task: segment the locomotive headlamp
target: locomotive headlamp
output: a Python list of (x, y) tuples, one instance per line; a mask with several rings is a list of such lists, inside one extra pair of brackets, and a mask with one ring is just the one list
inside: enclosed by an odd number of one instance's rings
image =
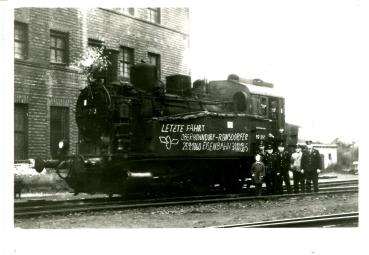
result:
[(69, 148), (69, 144), (67, 140), (63, 139), (64, 140), (60, 140), (58, 144), (58, 156), (61, 157), (66, 156), (67, 152)]
[(63, 140), (59, 141), (58, 145), (59, 149), (63, 149), (64, 145), (65, 145)]

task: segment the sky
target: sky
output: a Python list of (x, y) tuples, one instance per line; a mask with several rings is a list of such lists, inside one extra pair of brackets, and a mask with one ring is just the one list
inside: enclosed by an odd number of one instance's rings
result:
[(358, 140), (363, 128), (360, 121), (363, 117), (365, 100), (364, 95), (369, 95), (368, 59), (369, 37), (368, 1), (281, 1), (249, 1), (233, 4), (195, 5), (190, 8), (190, 62), (192, 80), (205, 77), (209, 80), (225, 79), (231, 72), (247, 78), (259, 78), (275, 85), (275, 89), (285, 96), (286, 104), (286, 121), (300, 126), (300, 137), (329, 143), (338, 137), (347, 142)]

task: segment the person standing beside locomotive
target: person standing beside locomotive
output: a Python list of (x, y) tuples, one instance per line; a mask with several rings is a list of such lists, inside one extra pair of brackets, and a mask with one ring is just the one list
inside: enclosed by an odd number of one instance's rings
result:
[[(264, 164), (264, 159), (266, 154), (265, 149), (264, 141), (262, 140), (261, 140), (256, 148), (256, 151), (255, 156), (258, 155), (260, 156), (260, 160), (258, 160)], [(251, 179), (246, 181), (246, 186), (247, 190), (251, 190), (250, 189), (251, 184), (255, 183), (252, 176), (252, 178)], [(247, 179), (249, 179), (248, 177)]]
[(307, 148), (308, 149), (303, 152), (301, 160), (301, 171), (304, 175), (305, 181), (305, 187), (307, 192), (311, 192), (311, 182), (313, 182), (314, 190), (314, 192), (318, 192), (319, 188), (318, 187), (318, 175), (320, 172), (320, 163), (321, 165), (319, 152), (315, 149), (314, 149), (311, 141), (306, 141)]
[(255, 157), (255, 162), (252, 164), (251, 169), (252, 178), (254, 185), (255, 183), (255, 188), (256, 196), (261, 196), (262, 192), (262, 187), (263, 179), (265, 175), (265, 167), (263, 163), (261, 161), (261, 156), (260, 154), (256, 154)]
[(265, 172), (264, 181), (266, 185), (266, 188), (267, 194), (273, 194), (274, 192), (274, 185), (275, 185), (273, 180), (275, 179), (274, 174), (274, 161), (275, 156), (273, 153), (273, 148), (271, 144), (267, 145), (266, 153), (262, 160), (265, 166)]
[(260, 141), (256, 155), (257, 154), (259, 154), (261, 157), (261, 161), (263, 161), (263, 157), (266, 155), (264, 142), (262, 141)]
[(278, 146), (278, 152), (276, 152), (275, 157), (275, 163), (276, 179), (275, 186), (277, 195), (278, 194), (283, 194), (283, 180), (285, 184), (286, 185), (287, 191), (290, 195), (291, 191), (290, 180), (289, 175), (290, 161), (290, 157), (289, 153), (285, 151), (285, 147), (283, 143), (281, 141)]
[(301, 146), (299, 145), (297, 145), (295, 151), (291, 156), (291, 167), (293, 174), (294, 193), (299, 193), (299, 188), (301, 184), (301, 192), (304, 193), (305, 191), (305, 182), (303, 174), (301, 171), (301, 163), (302, 155)]

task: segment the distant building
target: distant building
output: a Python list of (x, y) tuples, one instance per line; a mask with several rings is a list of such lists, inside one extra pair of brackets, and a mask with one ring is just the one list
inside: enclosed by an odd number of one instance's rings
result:
[(190, 11), (186, 8), (94, 8), (86, 9), (66, 8), (15, 8), (14, 39), (14, 153), (16, 160), (39, 157), (47, 158), (55, 156), (58, 142), (62, 139), (68, 140), (70, 145), (70, 153), (75, 153), (78, 142), (78, 130), (74, 116), (76, 100), (80, 90), (86, 85), (84, 76), (71, 67), (72, 63), (79, 60), (88, 47), (97, 47), (103, 45), (116, 55), (112, 71), (117, 80), (129, 80), (130, 75), (129, 70), (130, 66), (143, 60), (157, 66), (159, 76), (163, 82), (166, 76), (176, 74), (182, 74), (189, 75), (189, 70), (185, 58), (185, 54), (189, 47), (188, 20)]
[(329, 166), (333, 164), (337, 164), (337, 145), (331, 144), (313, 144), (313, 147), (318, 150), (321, 156), (322, 164), (324, 167), (323, 169), (325, 169)]

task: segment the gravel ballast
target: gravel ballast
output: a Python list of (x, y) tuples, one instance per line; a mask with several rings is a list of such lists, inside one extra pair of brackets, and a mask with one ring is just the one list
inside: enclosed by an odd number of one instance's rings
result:
[(172, 206), (132, 209), (117, 211), (113, 211), (82, 213), (75, 213), (67, 215), (53, 215), (15, 219), (15, 228), (29, 228), (33, 229), (42, 228), (60, 229), (79, 228), (183, 228), (206, 227), (251, 222), (266, 221), (271, 220), (329, 214), (358, 211), (358, 193), (351, 193), (349, 194), (338, 194), (320, 195), (262, 200), (190, 205), (184, 206)]

